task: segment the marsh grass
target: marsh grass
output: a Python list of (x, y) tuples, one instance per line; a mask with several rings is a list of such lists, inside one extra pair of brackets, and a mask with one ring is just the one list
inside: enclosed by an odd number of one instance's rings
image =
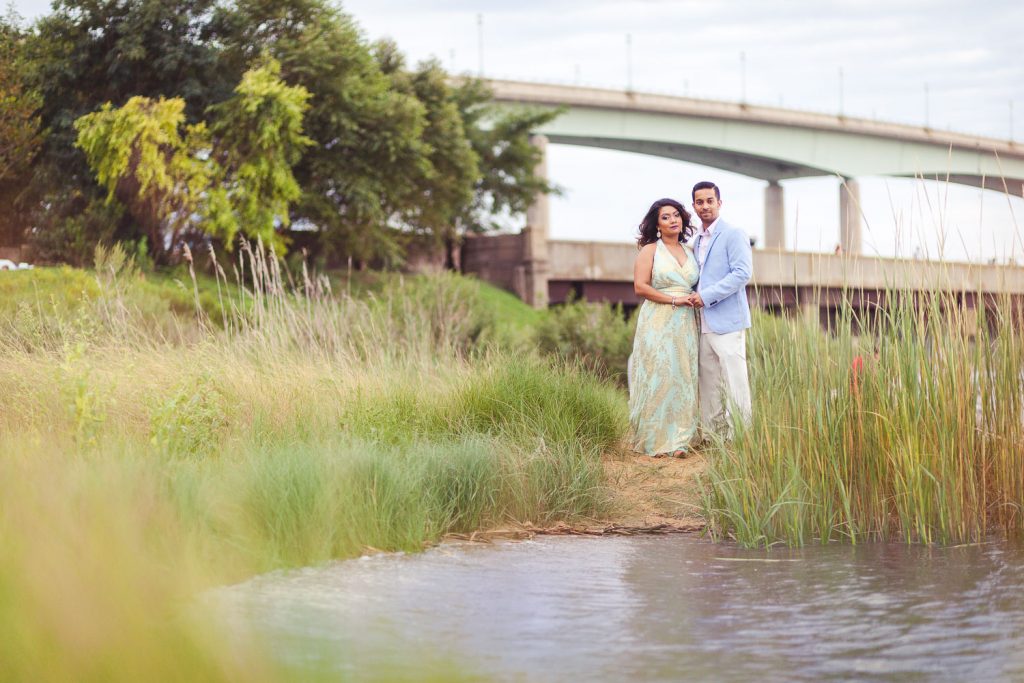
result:
[(1024, 345), (1021, 310), (1009, 297), (991, 298), (975, 313), (966, 307), (961, 293), (940, 284), (928, 295), (913, 296), (893, 289), (884, 297), (884, 306), (856, 312), (848, 305), (854, 292), (847, 292), (831, 333), (822, 332), (816, 321), (758, 317), (750, 339), (751, 374), (755, 392), (755, 413), (749, 426), (739, 427), (734, 442), (715, 448), (706, 476), (704, 508), (716, 534), (734, 537), (745, 545), (898, 539), (909, 542), (946, 543), (974, 541), (995, 530), (1019, 530), (1024, 524)]
[(426, 279), (393, 278), (358, 299), (307, 273), (289, 274), (275, 258), (258, 247), (245, 250), (229, 274), (220, 269), (215, 287), (184, 280), (179, 288), (194, 303), (187, 318), (155, 302), (143, 276), (117, 250), (101, 254), (89, 294), (64, 306), (51, 299), (22, 302), (20, 324), (0, 324), (0, 654), (6, 679), (199, 680), (262, 680), (281, 676), (254, 642), (223, 639), (212, 616), (183, 609), (203, 589), (272, 569), (302, 566), (376, 550), (419, 550), (448, 534), (514, 521), (541, 522), (600, 514), (605, 508), (599, 454), (619, 441), (626, 423), (618, 389), (575, 366), (506, 346), (491, 303), (480, 297), (478, 284), (452, 275)]

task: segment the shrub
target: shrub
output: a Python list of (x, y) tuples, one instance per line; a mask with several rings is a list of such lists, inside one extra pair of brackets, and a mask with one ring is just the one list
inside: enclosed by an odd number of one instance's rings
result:
[(635, 316), (626, 317), (621, 307), (594, 303), (582, 300), (569, 302), (561, 306), (550, 309), (539, 321), (536, 331), (537, 346), (542, 352), (566, 360), (576, 361), (601, 376), (615, 380), (618, 384), (624, 386), (626, 381), (628, 359), (632, 349), (632, 342), (635, 331)]

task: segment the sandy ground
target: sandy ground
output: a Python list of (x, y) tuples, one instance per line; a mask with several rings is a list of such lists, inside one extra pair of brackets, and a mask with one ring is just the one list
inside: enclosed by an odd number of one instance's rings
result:
[(604, 465), (607, 483), (610, 488), (613, 501), (612, 516), (608, 523), (621, 526), (643, 528), (664, 525), (689, 528), (703, 528), (704, 522), (700, 509), (700, 494), (695, 476), (705, 471), (706, 457), (698, 452), (684, 459), (668, 458), (654, 458), (626, 453), (613, 454), (605, 457)]

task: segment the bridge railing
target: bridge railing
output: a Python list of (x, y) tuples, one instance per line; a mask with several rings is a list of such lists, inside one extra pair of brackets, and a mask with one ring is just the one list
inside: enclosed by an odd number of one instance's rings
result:
[[(783, 285), (800, 287), (931, 290), (936, 288), (974, 292), (1024, 294), (1024, 267), (840, 255), (774, 250), (754, 250), (752, 285), (761, 286)], [(628, 243), (601, 243), (564, 240), (549, 240), (549, 273), (552, 280), (576, 280), (632, 281), (636, 247)]]
[[(942, 290), (962, 294), (965, 305), (973, 307), (977, 297), (1007, 294), (1024, 303), (1024, 268), (1014, 266), (931, 261), (754, 249), (751, 305), (775, 310), (801, 306), (834, 306), (846, 295), (861, 302), (877, 301), (891, 290), (918, 292)], [(640, 303), (633, 291), (633, 266), (637, 251), (634, 244), (549, 239), (547, 243), (547, 260), (541, 264), (531, 262), (524, 235), (511, 234), (468, 239), (463, 254), (463, 264), (466, 271), (515, 293), (522, 298), (538, 305), (563, 302), (571, 296), (596, 301), (620, 302), (629, 305)], [(531, 301), (526, 278), (528, 274), (547, 279), (547, 301)]]

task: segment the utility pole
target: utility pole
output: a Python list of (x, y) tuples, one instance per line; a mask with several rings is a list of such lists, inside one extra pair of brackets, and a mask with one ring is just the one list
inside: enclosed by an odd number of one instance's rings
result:
[(632, 69), (632, 38), (631, 34), (627, 33), (626, 38), (627, 77), (627, 92), (633, 92)]
[(740, 100), (742, 105), (746, 103), (746, 70), (745, 66), (746, 62), (745, 57), (745, 51), (741, 51), (740, 54), (741, 82), (741, 96)]
[(839, 116), (842, 117), (844, 116), (844, 72), (842, 67), (839, 67), (838, 73), (839, 79)]
[(926, 82), (924, 85), (924, 104), (925, 124), (925, 128), (930, 128), (930, 119), (929, 104), (930, 106), (929, 97), (929, 84)]
[(484, 51), (483, 28), (483, 17), (482, 13), (478, 13), (477, 16), (478, 40), (478, 68), (479, 72), (478, 75), (482, 78), (484, 74)]

